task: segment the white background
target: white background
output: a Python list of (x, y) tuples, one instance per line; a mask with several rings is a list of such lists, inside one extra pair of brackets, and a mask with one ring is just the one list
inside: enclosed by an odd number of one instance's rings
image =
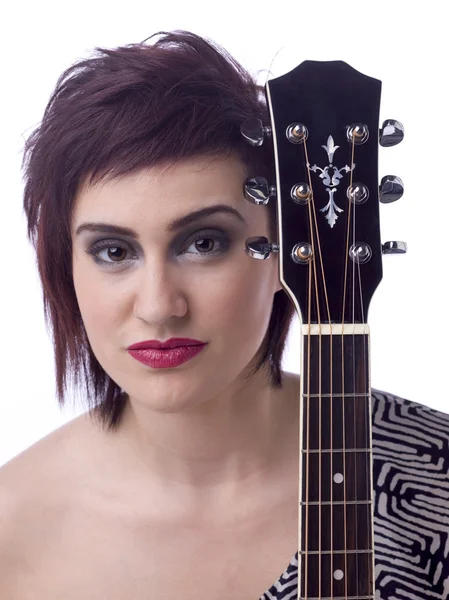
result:
[[(143, 2), (132, 0), (126, 2), (81, 0), (72, 4), (30, 0), (4, 8), (1, 41), (1, 198), (2, 264), (0, 284), (1, 346), (0, 465), (84, 410), (81, 405), (61, 411), (56, 401), (52, 346), (45, 328), (41, 296), (32, 249), (26, 240), (20, 165), (24, 140), (38, 123), (60, 73), (78, 59), (86, 57), (95, 46), (111, 47), (141, 41), (159, 30), (187, 29), (220, 43), (254, 74), (271, 68), (272, 78), (284, 74), (306, 59), (346, 61), (356, 69), (384, 82), (380, 119), (395, 118), (404, 123), (406, 138), (398, 147), (380, 150), (379, 178), (385, 174), (397, 174), (405, 181), (405, 196), (395, 204), (381, 205), (382, 240), (405, 240), (409, 246), (408, 254), (384, 257), (384, 278), (372, 301), (370, 313), (372, 360), (372, 385), (449, 413), (447, 386), (449, 326), (446, 311), (449, 297), (447, 269), (448, 205), (448, 37), (444, 3), (433, 0), (422, 2), (304, 2), (300, 0), (268, 2)], [(288, 340), (284, 369), (299, 373), (299, 328), (297, 319)]]

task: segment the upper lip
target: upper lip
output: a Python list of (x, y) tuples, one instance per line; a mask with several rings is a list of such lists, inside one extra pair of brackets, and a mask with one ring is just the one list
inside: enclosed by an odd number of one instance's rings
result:
[(168, 349), (177, 347), (182, 346), (201, 345), (205, 343), (205, 342), (198, 340), (187, 338), (171, 338), (163, 342), (156, 340), (150, 340), (139, 342), (131, 345), (126, 349), (130, 350), (134, 350), (150, 348), (157, 348)]

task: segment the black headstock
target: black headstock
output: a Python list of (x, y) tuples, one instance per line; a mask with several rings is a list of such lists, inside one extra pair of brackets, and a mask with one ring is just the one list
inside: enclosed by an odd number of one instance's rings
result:
[(271, 190), (278, 207), (279, 259), (281, 282), (300, 312), (303, 323), (366, 323), (369, 303), (382, 277), (382, 247), (380, 238), (378, 160), (381, 82), (360, 73), (342, 61), (321, 62), (305, 61), (290, 72), (267, 83), (266, 92), (270, 112), (277, 181), (275, 191)]

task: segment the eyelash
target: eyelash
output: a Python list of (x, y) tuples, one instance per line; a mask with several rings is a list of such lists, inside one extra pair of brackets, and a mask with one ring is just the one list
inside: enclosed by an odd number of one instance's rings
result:
[[(106, 249), (115, 248), (130, 250), (130, 246), (123, 241), (109, 239), (111, 240), (101, 240), (92, 245), (86, 252), (90, 255), (92, 255), (95, 262), (103, 266), (114, 268), (121, 266), (132, 259), (127, 259), (119, 261), (106, 261), (99, 258), (100, 252)], [(230, 244), (230, 240), (228, 236), (225, 232), (216, 233), (203, 231), (197, 233), (191, 242), (188, 247), (200, 240), (212, 240), (215, 242), (219, 241), (222, 247), (221, 249), (203, 253), (199, 252), (194, 254), (205, 255), (205, 260), (210, 256), (214, 256), (224, 254), (227, 250)]]

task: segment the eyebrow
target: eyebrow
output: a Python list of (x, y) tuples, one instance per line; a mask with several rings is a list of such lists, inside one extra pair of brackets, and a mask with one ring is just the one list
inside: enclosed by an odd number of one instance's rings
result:
[[(249, 224), (239, 211), (232, 207), (227, 205), (219, 204), (200, 209), (178, 218), (176, 218), (169, 223), (166, 229), (169, 233), (178, 231), (196, 221), (201, 219), (219, 213), (235, 215), (242, 223)], [(130, 228), (105, 223), (95, 222), (85, 222), (78, 226), (76, 230), (76, 236), (80, 235), (83, 231), (95, 232), (112, 233), (125, 235), (138, 240), (139, 236), (137, 232)]]

